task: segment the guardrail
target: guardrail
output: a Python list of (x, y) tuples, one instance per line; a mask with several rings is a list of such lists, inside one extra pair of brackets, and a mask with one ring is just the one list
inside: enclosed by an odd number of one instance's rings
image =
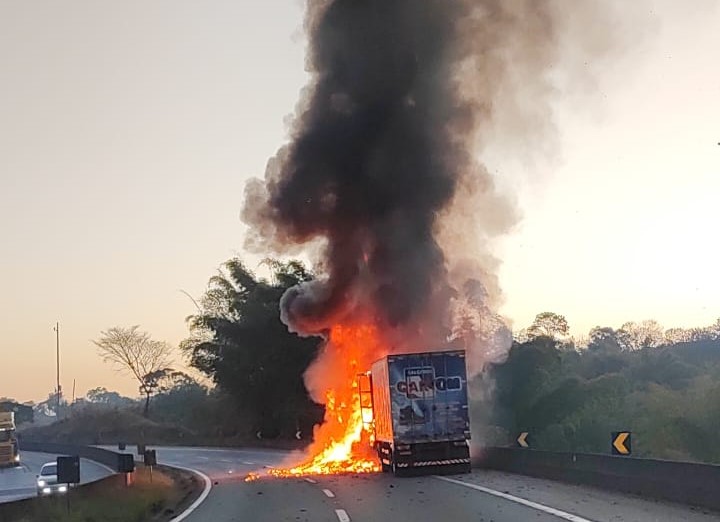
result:
[(19, 440), (20, 450), (67, 455), (76, 455), (106, 465), (116, 472), (122, 471), (121, 462), (124, 454), (101, 448), (89, 446), (79, 446), (67, 444), (49, 443), (26, 441)]
[(704, 464), (581, 453), (564, 453), (524, 449), (491, 447), (484, 449), (472, 458), (474, 467), (504, 471), (577, 484), (587, 485), (654, 498), (720, 510), (720, 496), (717, 489), (720, 482), (720, 466)]

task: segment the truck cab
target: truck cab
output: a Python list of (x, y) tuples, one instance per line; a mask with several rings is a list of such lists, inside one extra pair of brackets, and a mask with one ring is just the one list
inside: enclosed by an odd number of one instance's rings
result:
[(14, 412), (0, 412), (0, 467), (15, 466), (20, 466), (20, 457), (15, 428)]

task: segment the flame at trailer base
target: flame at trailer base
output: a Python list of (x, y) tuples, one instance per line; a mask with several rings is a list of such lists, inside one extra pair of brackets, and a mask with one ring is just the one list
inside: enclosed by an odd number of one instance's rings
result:
[(388, 353), (380, 341), (377, 330), (372, 324), (355, 325), (336, 325), (331, 330), (327, 345), (307, 377), (314, 388), (325, 383), (326, 409), (324, 423), (315, 430), (313, 444), (309, 447), (310, 458), (300, 465), (287, 469), (270, 469), (269, 474), (281, 477), (346, 473), (368, 473), (381, 471), (380, 464), (371, 444), (373, 435), (368, 423), (367, 412), (364, 424), (358, 380), (358, 374), (366, 372), (373, 361)]

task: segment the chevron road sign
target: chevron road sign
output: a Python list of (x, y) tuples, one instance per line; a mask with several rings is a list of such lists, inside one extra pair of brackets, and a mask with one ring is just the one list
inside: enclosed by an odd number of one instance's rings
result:
[(524, 448), (528, 448), (529, 446), (528, 435), (530, 434), (527, 432), (522, 432), (517, 438), (516, 440), (519, 447)]
[(613, 432), (611, 440), (611, 450), (613, 455), (620, 455), (627, 456), (632, 453), (631, 438), (631, 432), (627, 431), (621, 431), (619, 432)]

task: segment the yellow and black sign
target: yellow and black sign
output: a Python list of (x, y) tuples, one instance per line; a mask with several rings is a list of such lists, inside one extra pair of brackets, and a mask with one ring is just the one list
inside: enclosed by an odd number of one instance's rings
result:
[(627, 431), (622, 431), (618, 432), (612, 432), (611, 449), (613, 455), (620, 455), (627, 456), (632, 453), (631, 436), (631, 432)]
[(522, 432), (518, 437), (516, 440), (519, 447), (524, 448), (528, 448), (529, 446), (528, 435), (530, 434), (527, 432)]

